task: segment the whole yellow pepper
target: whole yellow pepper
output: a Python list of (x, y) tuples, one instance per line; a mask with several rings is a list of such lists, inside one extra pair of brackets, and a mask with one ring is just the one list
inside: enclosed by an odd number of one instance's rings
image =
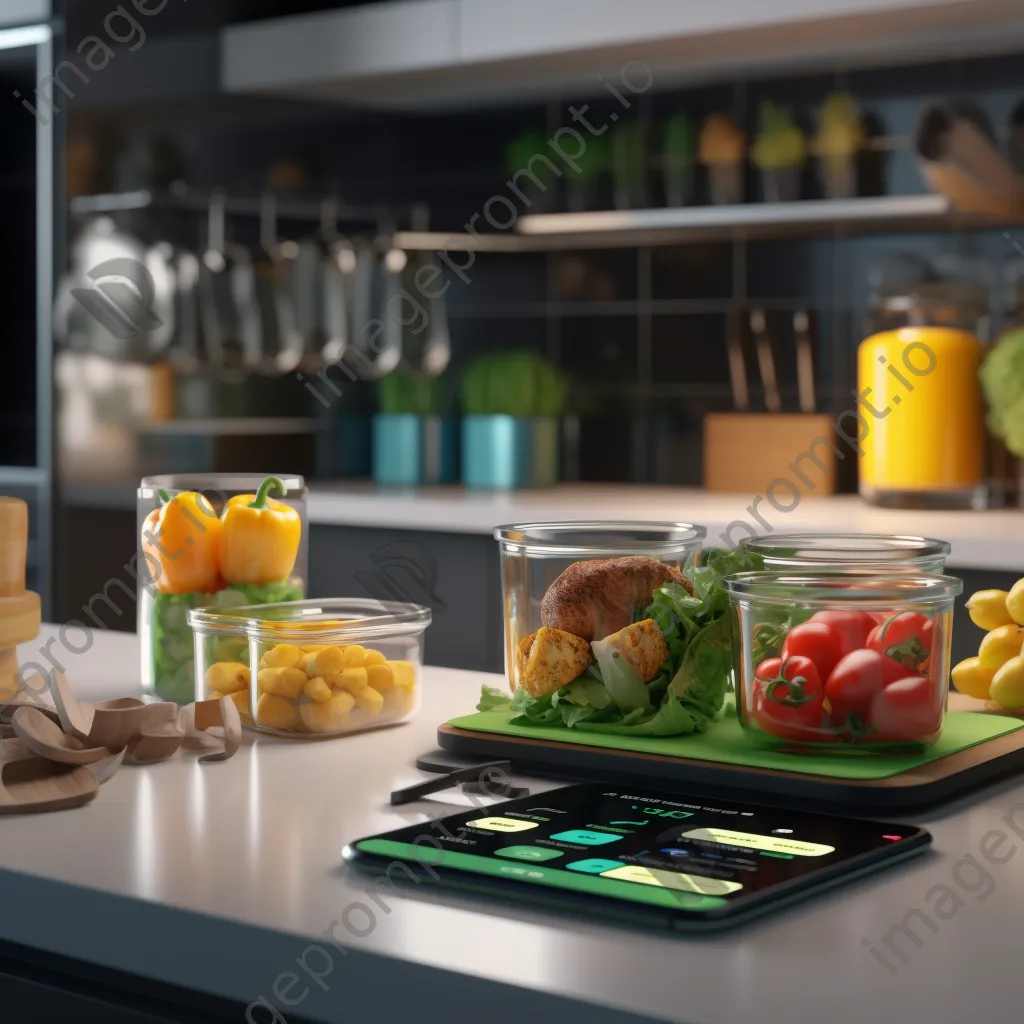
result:
[(203, 495), (196, 492), (183, 492), (171, 497), (164, 491), (159, 491), (164, 504), (147, 516), (141, 532), (141, 544), (147, 570), (157, 591), (175, 594), (195, 592), (212, 593), (223, 588), (219, 573), (219, 552), (222, 524), (211, 504)]
[(301, 538), (301, 519), (298, 512), (289, 505), (269, 497), (272, 489), (284, 495), (285, 487), (279, 478), (269, 477), (261, 485), (256, 495), (239, 495), (228, 500), (221, 517), (220, 560), (221, 575), (227, 583), (265, 584), (287, 580), (294, 566)]

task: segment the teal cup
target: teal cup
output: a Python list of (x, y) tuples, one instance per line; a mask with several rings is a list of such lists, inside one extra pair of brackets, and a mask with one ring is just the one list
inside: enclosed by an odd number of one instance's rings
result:
[(372, 475), (376, 483), (389, 486), (407, 486), (449, 483), (454, 482), (457, 476), (457, 425), (455, 420), (434, 416), (420, 416), (413, 414), (379, 414), (373, 417), (372, 442)]
[(555, 418), (520, 418), (504, 415), (470, 415), (462, 418), (462, 480), (466, 487), (482, 489), (507, 489), (552, 486), (558, 481), (559, 420)]

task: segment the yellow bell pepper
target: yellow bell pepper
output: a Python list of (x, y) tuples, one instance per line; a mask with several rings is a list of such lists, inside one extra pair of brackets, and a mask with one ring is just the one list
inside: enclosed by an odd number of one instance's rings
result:
[(283, 495), (285, 488), (283, 482), (275, 477), (269, 477), (261, 485), (256, 495), (242, 495), (231, 498), (226, 504), (221, 519), (220, 572), (226, 582), (234, 584), (267, 584), (286, 580), (293, 570), (301, 538), (301, 519), (298, 512), (289, 505), (269, 497), (269, 491), (275, 489)]
[(198, 492), (183, 492), (171, 497), (164, 491), (159, 491), (164, 506), (151, 512), (145, 521), (141, 533), (141, 545), (147, 571), (151, 576), (156, 589), (164, 593), (178, 594), (195, 592), (212, 593), (222, 588), (219, 570), (219, 553), (222, 525), (209, 501)]

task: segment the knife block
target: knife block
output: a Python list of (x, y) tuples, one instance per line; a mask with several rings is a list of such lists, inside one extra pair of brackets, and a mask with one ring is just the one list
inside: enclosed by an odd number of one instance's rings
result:
[(758, 413), (732, 412), (708, 414), (703, 420), (703, 485), (708, 491), (764, 495), (774, 480), (786, 480), (792, 487), (780, 484), (773, 488), (779, 502), (790, 506), (794, 500), (794, 490), (802, 496), (835, 494), (837, 489), (837, 457), (829, 442), (843, 450), (835, 435), (833, 418), (825, 414), (809, 413)]
[(41, 626), (40, 600), (38, 594), (25, 590), (25, 581), (28, 527), (28, 512), (26, 503), (18, 498), (0, 497), (0, 700), (13, 700), (20, 688), (18, 679), (19, 669), (16, 647), (37, 637)]

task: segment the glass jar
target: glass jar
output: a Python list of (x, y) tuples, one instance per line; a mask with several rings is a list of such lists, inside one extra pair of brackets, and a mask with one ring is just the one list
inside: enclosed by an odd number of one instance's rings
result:
[[(541, 604), (549, 588), (570, 565), (583, 560), (610, 559), (633, 555), (646, 556), (681, 570), (688, 560), (696, 557), (706, 536), (706, 527), (685, 523), (663, 522), (555, 522), (500, 526), (493, 532), (500, 546), (504, 623), (505, 668), (510, 687), (515, 690), (518, 680), (516, 652), (521, 642), (542, 626)], [(645, 604), (650, 593), (626, 596)], [(624, 624), (632, 621), (633, 608), (622, 608), (629, 615)]]
[[(137, 493), (138, 540), (138, 629), (142, 650), (141, 667), (144, 691), (163, 700), (186, 704), (195, 699), (193, 642), (187, 619), (191, 609), (210, 607), (221, 609), (246, 605), (297, 600), (305, 596), (308, 562), (307, 492), (303, 477), (292, 474), (273, 478), (244, 474), (185, 474), (143, 478)], [(284, 493), (270, 485), (264, 510), (226, 520), (223, 513), (230, 499), (245, 495), (255, 499), (268, 479), (279, 481)]]
[(815, 571), (852, 568), (870, 568), (898, 571), (942, 574), (952, 546), (945, 541), (913, 536), (857, 534), (823, 534), (795, 533), (745, 538), (740, 542), (743, 548), (762, 557), (765, 571)]
[(424, 633), (431, 620), (430, 608), (413, 604), (362, 599), (327, 599), (218, 610), (209, 608), (190, 611), (188, 618), (194, 634), (196, 701), (229, 696), (237, 704), (244, 723), (255, 731), (292, 737), (311, 738), (341, 735), (408, 721), (418, 712), (421, 702)]
[(919, 751), (933, 744), (941, 734), (947, 702), (954, 598), (963, 591), (960, 579), (933, 574), (897, 573), (878, 574), (869, 569), (797, 574), (762, 572), (737, 574), (725, 580), (731, 603), (737, 711), (746, 734), (761, 745), (807, 752), (868, 753), (898, 753)]
[(889, 507), (983, 508), (986, 504), (984, 403), (978, 373), (985, 350), (978, 338), (968, 331), (953, 327), (919, 326), (878, 333), (863, 340), (858, 349), (858, 394), (861, 398), (859, 441), (860, 494), (867, 500)]

